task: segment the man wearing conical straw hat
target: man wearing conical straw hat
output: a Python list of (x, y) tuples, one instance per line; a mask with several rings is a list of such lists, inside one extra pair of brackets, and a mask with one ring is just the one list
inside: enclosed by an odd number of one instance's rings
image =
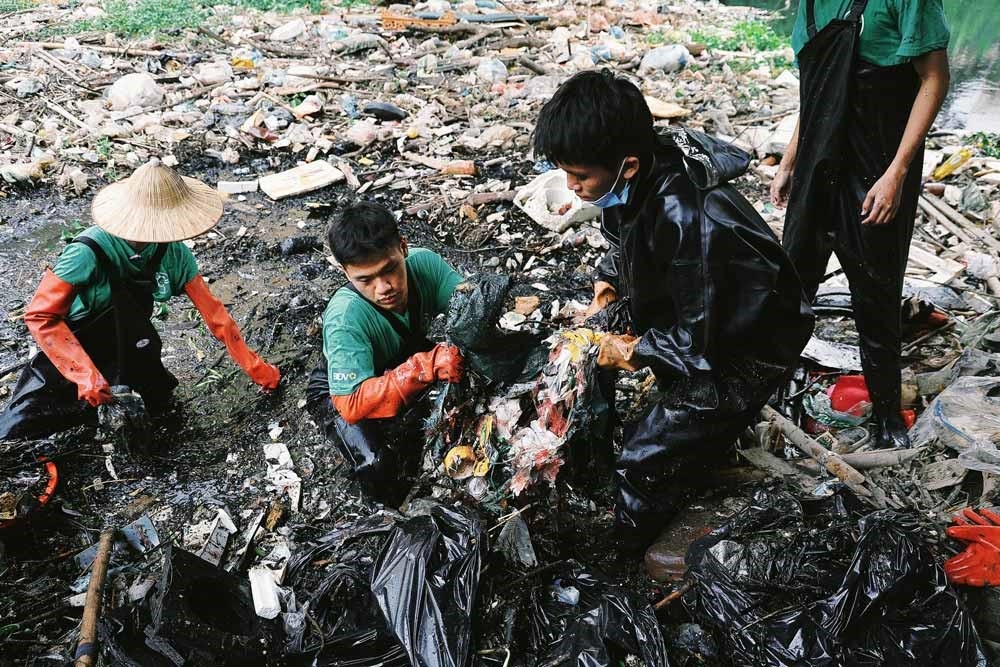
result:
[(7, 407), (0, 415), (0, 439), (43, 437), (72, 426), (96, 422), (96, 406), (112, 402), (111, 384), (125, 385), (138, 392), (151, 410), (164, 405), (178, 381), (163, 367), (160, 357), (161, 341), (151, 322), (153, 304), (186, 293), (216, 337), (251, 380), (267, 391), (278, 387), (280, 372), (248, 348), (237, 326), (220, 301), (208, 290), (191, 251), (179, 241), (200, 235), (216, 225), (224, 209), (218, 192), (193, 178), (183, 177), (154, 159), (127, 178), (103, 188), (94, 199), (91, 210), (94, 224), (66, 246), (53, 268), (46, 271), (26, 311), (25, 321), (40, 350), (21, 374)]

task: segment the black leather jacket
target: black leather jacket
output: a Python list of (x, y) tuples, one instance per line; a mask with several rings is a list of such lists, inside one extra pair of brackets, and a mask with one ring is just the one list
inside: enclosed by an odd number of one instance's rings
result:
[(812, 331), (814, 318), (795, 271), (776, 237), (751, 205), (728, 181), (746, 172), (750, 157), (743, 151), (698, 132), (670, 127), (661, 133), (659, 144), (634, 178), (627, 204), (603, 210), (602, 233), (613, 246), (599, 265), (595, 277), (614, 285), (633, 333), (641, 338), (634, 353), (638, 361), (650, 367), (661, 383), (680, 376), (693, 377), (715, 374), (727, 360), (754, 360), (785, 367), (794, 366)]

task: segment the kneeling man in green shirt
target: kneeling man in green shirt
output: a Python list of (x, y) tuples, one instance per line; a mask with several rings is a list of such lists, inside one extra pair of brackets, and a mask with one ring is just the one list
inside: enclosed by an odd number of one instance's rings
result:
[(354, 474), (369, 495), (389, 505), (400, 501), (406, 460), (416, 461), (422, 449), (422, 411), (414, 404), (434, 381), (458, 382), (462, 378), (461, 355), (455, 346), (431, 343), (424, 334), (425, 321), (443, 312), (462, 277), (433, 251), (408, 246), (391, 211), (378, 203), (362, 202), (346, 208), (328, 227), (328, 245), (349, 281), (330, 300), (323, 317), (323, 355), (319, 367), (311, 374), (307, 392), (310, 411), (353, 467)]

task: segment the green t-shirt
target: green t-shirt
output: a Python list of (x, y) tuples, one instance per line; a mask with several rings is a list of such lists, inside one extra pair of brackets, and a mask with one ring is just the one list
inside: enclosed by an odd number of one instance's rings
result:
[[(949, 42), (950, 34), (941, 0), (869, 0), (863, 15), (863, 27), (860, 38), (859, 58), (878, 66), (891, 66), (901, 64), (928, 52), (946, 48)], [(843, 18), (853, 4), (853, 0), (815, 0), (814, 11), (817, 32), (835, 18)], [(806, 24), (806, 0), (801, 0), (791, 36), (792, 48), (797, 55), (809, 39)]]
[[(378, 311), (376, 306), (352, 290), (339, 288), (330, 300), (323, 316), (323, 348), (326, 359), (330, 394), (334, 396), (350, 395), (366, 379), (382, 374), (402, 350), (402, 339)], [(444, 312), (456, 286), (462, 282), (462, 277), (437, 254), (427, 249), (411, 248), (405, 261), (410, 276), (419, 294), (424, 318), (428, 318)], [(409, 328), (409, 316), (388, 312), (388, 316), (398, 318)]]
[[(57, 277), (75, 286), (76, 295), (67, 318), (71, 321), (102, 312), (111, 306), (110, 281), (99, 268), (99, 263), (93, 251), (83, 243), (70, 243), (61, 253), (53, 270)], [(156, 286), (153, 296), (154, 300), (163, 302), (183, 292), (183, 287), (199, 273), (198, 266), (190, 249), (180, 242), (169, 243), (155, 277)], [(125, 240), (110, 234), (96, 226), (92, 226), (80, 234), (96, 241), (114, 266), (124, 275), (138, 275), (156, 251), (156, 244), (149, 244), (138, 254)]]

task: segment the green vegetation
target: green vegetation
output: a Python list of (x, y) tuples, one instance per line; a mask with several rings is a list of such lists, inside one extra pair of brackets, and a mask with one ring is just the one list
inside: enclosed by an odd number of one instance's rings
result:
[(0, 0), (0, 14), (15, 12), (33, 7), (38, 4), (37, 0)]
[(280, 13), (288, 13), (295, 9), (302, 7), (307, 7), (311, 13), (321, 13), (323, 6), (322, 0), (232, 0), (231, 4), (238, 7), (254, 9), (262, 11), (274, 11)]
[(105, 15), (92, 20), (84, 21), (75, 24), (73, 32), (101, 31), (110, 32), (124, 36), (147, 36), (167, 33), (186, 28), (195, 28), (203, 24), (208, 12), (201, 4), (190, 0), (138, 0), (134, 3), (130, 3), (126, 0), (107, 0), (103, 6)]
[(762, 21), (745, 21), (734, 25), (730, 31), (692, 32), (691, 36), (693, 41), (705, 44), (710, 49), (715, 49), (731, 51), (768, 51), (783, 48), (790, 44), (788, 37), (778, 33), (770, 24)]
[(970, 136), (969, 143), (978, 148), (982, 155), (992, 158), (1000, 158), (1000, 134), (983, 132), (977, 132)]
[[(120, 36), (141, 37), (175, 33), (180, 30), (196, 28), (203, 25), (210, 14), (210, 8), (218, 4), (208, 0), (106, 0), (102, 7), (106, 15), (94, 19), (49, 27), (45, 32), (52, 35), (71, 34), (93, 31), (112, 32)], [(303, 6), (313, 13), (321, 13), (324, 0), (230, 0), (224, 3), (240, 8), (288, 13)], [(346, 0), (345, 5), (367, 4), (367, 0)], [(0, 2), (26, 3), (31, 0), (0, 0)]]
[(64, 228), (60, 235), (61, 240), (67, 244), (71, 241), (87, 228), (80, 219), (72, 219), (64, 224)]

